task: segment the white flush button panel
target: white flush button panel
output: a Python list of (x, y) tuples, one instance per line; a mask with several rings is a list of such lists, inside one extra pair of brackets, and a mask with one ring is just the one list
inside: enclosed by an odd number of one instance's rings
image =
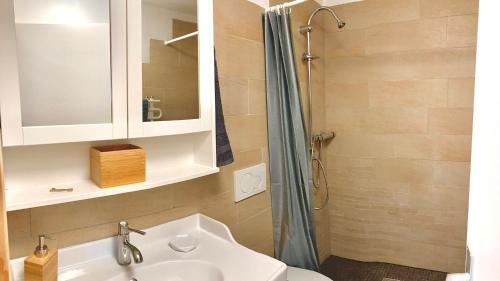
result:
[(234, 173), (235, 203), (257, 194), (266, 191), (266, 167), (265, 162), (261, 164), (233, 172)]

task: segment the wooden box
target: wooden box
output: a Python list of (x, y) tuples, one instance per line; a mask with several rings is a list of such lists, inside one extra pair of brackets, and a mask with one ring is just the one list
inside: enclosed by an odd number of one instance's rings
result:
[(137, 146), (129, 144), (122, 144), (118, 145), (114, 145), (97, 147), (91, 147), (90, 154), (91, 178), (100, 188), (105, 188), (141, 182), (145, 182), (145, 153), (143, 149)]

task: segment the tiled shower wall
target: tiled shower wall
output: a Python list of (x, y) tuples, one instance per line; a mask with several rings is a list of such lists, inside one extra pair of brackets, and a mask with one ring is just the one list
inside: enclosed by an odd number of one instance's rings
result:
[(346, 30), (338, 31), (329, 19), (325, 19), (325, 51), (326, 127), (336, 131), (338, 137), (328, 146), (329, 174), (333, 196), (330, 206), (330, 233), (332, 254), (365, 261), (380, 261), (451, 272), (464, 272), (473, 96), (478, 0), (369, 0), (335, 7), (336, 12), (347, 22)]
[(215, 40), (221, 80), (223, 105), (229, 137), (235, 155), (235, 163), (221, 169), (220, 173), (190, 181), (151, 190), (115, 196), (19, 211), (8, 213), (8, 217), (11, 259), (32, 253), (38, 234), (48, 234), (57, 239), (57, 246), (63, 247), (116, 235), (116, 224), (122, 219), (128, 220), (135, 228), (144, 228), (167, 222), (177, 218), (200, 212), (226, 223), (230, 228), (238, 241), (254, 250), (271, 255), (273, 251), (272, 229), (269, 192), (263, 193), (237, 204), (233, 203), (233, 171), (267, 161), (267, 138), (264, 75), (264, 64), (261, 19), (262, 8), (245, 0), (215, 0)]

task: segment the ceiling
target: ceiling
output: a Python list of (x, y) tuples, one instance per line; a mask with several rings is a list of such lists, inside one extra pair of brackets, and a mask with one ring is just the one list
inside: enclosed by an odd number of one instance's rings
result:
[(197, 14), (197, 1), (195, 0), (144, 0), (144, 2), (152, 4), (172, 10), (188, 14)]
[[(354, 2), (362, 1), (364, 0), (314, 0), (318, 3), (323, 6), (329, 6), (327, 7), (338, 5)], [(265, 8), (269, 7), (269, 0), (249, 0), (249, 1), (257, 4)], [(286, 2), (290, 2), (294, 0), (289, 0)]]

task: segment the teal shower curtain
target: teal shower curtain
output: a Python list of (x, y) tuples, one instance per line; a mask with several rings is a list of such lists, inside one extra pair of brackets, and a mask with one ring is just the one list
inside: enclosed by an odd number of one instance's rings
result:
[(310, 191), (312, 184), (310, 155), (308, 149), (308, 145), (300, 95), (300, 91), (295, 62), (295, 57), (290, 26), (290, 18), (289, 11), (280, 8), (280, 10), (267, 12), (264, 16), (267, 100), (270, 170), (275, 257), (292, 266), (314, 270), (318, 270), (319, 266), (315, 235)]

